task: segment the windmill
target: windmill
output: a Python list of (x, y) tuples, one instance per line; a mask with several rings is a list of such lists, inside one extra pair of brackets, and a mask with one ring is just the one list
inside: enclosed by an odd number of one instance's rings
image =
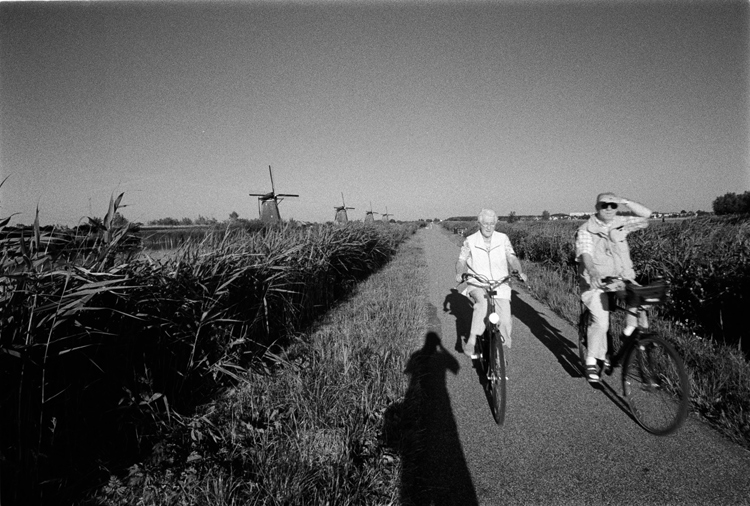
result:
[(373, 211), (372, 210), (372, 206), (370, 201), (370, 210), (366, 212), (365, 223), (373, 223), (374, 221), (374, 214), (380, 214)]
[(340, 224), (344, 224), (348, 222), (347, 210), (352, 209), (356, 209), (352, 207), (347, 207), (344, 200), (343, 192), (341, 193), (342, 199), (342, 206), (335, 206), (334, 208), (336, 212), (335, 215), (335, 222)]
[(269, 172), (271, 180), (272, 191), (264, 194), (256, 193), (251, 193), (248, 195), (258, 197), (259, 214), (261, 222), (268, 223), (276, 223), (281, 221), (281, 219), (278, 208), (278, 203), (284, 199), (279, 197), (300, 197), (296, 194), (289, 194), (275, 193), (275, 191), (271, 167), (269, 164)]
[(386, 213), (384, 213), (382, 214), (383, 218), (383, 221), (387, 223), (389, 222), (389, 216), (392, 216), (392, 214), (390, 214), (389, 215), (388, 210), (386, 205)]

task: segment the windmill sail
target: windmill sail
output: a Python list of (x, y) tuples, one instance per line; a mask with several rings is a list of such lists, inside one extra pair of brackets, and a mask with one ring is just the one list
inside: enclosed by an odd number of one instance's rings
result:
[(281, 218), (278, 207), (279, 202), (283, 201), (283, 197), (299, 197), (299, 194), (294, 194), (276, 193), (273, 178), (271, 166), (269, 164), (269, 173), (271, 181), (272, 191), (267, 193), (251, 193), (248, 195), (258, 197), (259, 217), (262, 222), (267, 223), (276, 223), (281, 222)]
[(347, 207), (345, 203), (343, 192), (341, 193), (342, 199), (342, 206), (334, 206), (335, 212), (335, 217), (334, 219), (336, 223), (343, 224), (347, 223), (348, 219), (347, 210), (352, 209), (356, 209), (352, 207)]
[(374, 215), (380, 213), (377, 213), (372, 210), (372, 205), (370, 201), (370, 210), (366, 212), (365, 223), (374, 223)]

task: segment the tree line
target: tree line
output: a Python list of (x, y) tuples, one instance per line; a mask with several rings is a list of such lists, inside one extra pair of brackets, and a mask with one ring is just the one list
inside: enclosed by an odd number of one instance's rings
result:
[(740, 195), (733, 193), (727, 193), (724, 195), (716, 198), (713, 202), (713, 210), (716, 215), (736, 214), (750, 214), (750, 191), (747, 191)]

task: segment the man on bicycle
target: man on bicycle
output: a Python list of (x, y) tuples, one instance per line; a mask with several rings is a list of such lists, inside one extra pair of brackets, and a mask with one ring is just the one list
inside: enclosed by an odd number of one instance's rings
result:
[[(497, 216), (493, 210), (483, 209), (478, 216), (479, 230), (465, 239), (456, 264), (456, 282), (462, 282), (462, 275), (469, 267), (473, 273), (480, 274), (492, 280), (498, 280), (509, 275), (508, 266), (518, 272), (518, 276), (526, 283), (527, 277), (522, 271), (521, 265), (506, 234), (495, 231)], [(464, 347), (464, 353), (473, 359), (478, 358), (475, 348), (478, 336), (482, 335), (485, 330), (484, 320), (487, 312), (487, 302), (485, 298), (485, 291), (470, 279), (467, 294), (474, 302), (471, 329)], [(497, 313), (500, 318), (499, 327), (507, 348), (510, 349), (512, 324), (510, 305), (511, 293), (510, 287), (507, 283), (497, 287), (496, 303)]]
[[(586, 375), (589, 382), (600, 382), (600, 364), (606, 362), (607, 346), (606, 336), (609, 326), (609, 299), (603, 288), (602, 279), (609, 276), (618, 276), (631, 281), (635, 279), (635, 274), (626, 237), (630, 232), (647, 227), (651, 211), (643, 205), (617, 196), (613, 193), (601, 193), (596, 198), (596, 213), (585, 223), (579, 227), (576, 236), (576, 258), (578, 269), (581, 299), (590, 312), (591, 317), (587, 335)], [(631, 335), (637, 324), (637, 316), (629, 313), (626, 317), (626, 327), (623, 332), (627, 336)], [(617, 215), (618, 210), (622, 210), (621, 206), (625, 206), (637, 216), (625, 216)], [(634, 313), (635, 308), (628, 308)]]

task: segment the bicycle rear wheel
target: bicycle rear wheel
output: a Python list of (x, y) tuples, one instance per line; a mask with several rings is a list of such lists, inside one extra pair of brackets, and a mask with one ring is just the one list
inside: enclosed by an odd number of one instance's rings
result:
[(682, 360), (671, 344), (654, 334), (641, 334), (628, 351), (622, 370), (623, 392), (633, 415), (643, 428), (654, 435), (667, 435), (678, 429), (686, 418), (689, 405), (689, 384)]
[(493, 417), (498, 425), (502, 425), (504, 422), (506, 407), (506, 365), (503, 344), (499, 332), (494, 331), (490, 333), (489, 348), (488, 381), (488, 386), (492, 403)]
[(590, 314), (587, 308), (581, 303), (581, 309), (578, 327), (578, 351), (580, 362), (580, 371), (582, 376), (586, 378), (586, 359), (588, 347), (587, 340), (587, 331), (589, 324)]

